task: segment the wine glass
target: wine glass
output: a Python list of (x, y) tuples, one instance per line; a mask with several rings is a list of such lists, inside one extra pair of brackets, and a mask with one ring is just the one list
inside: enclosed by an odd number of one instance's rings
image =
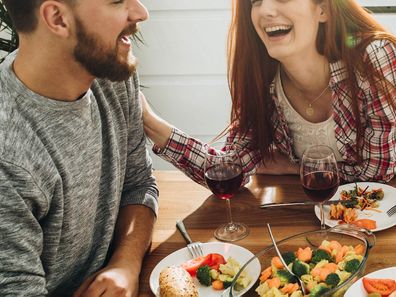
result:
[(222, 225), (215, 230), (214, 235), (218, 240), (229, 242), (237, 241), (247, 236), (249, 232), (248, 228), (245, 224), (233, 222), (231, 208), (230, 200), (239, 189), (243, 180), (243, 174), (241, 162), (235, 145), (227, 145), (225, 146), (223, 142), (216, 142), (210, 144), (205, 154), (204, 171), (205, 180), (208, 187), (215, 196), (226, 201), (229, 219), (228, 223)]
[(301, 160), (300, 171), (300, 177), (304, 191), (309, 198), (314, 201), (319, 203), (321, 224), (321, 229), (325, 229), (325, 218), (323, 210), (323, 203), (335, 194), (339, 185), (339, 177), (336, 158), (333, 151), (330, 147), (323, 145), (315, 145), (307, 148), (304, 152)]

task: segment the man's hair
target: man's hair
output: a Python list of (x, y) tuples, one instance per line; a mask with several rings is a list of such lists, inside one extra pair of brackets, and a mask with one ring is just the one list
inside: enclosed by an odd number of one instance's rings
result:
[[(38, 21), (37, 16), (37, 11), (42, 3), (47, 0), (2, 0), (9, 14), (12, 21), (17, 32), (24, 33), (31, 33), (36, 29)], [(72, 3), (76, 0), (66, 0), (62, 2)]]
[(44, 0), (3, 0), (5, 6), (13, 22), (15, 29), (19, 32), (28, 33), (33, 32), (37, 25), (37, 17), (36, 12), (40, 5)]

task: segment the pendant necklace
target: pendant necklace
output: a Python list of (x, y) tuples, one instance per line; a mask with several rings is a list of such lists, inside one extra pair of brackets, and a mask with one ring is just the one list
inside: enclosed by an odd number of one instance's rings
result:
[(305, 108), (305, 112), (307, 116), (312, 116), (314, 114), (314, 110), (312, 106), (318, 99), (322, 97), (322, 96), (326, 91), (328, 89), (329, 85), (326, 85), (326, 86), (323, 90), (316, 98), (309, 102), (307, 99), (307, 101), (308, 105), (306, 109)]

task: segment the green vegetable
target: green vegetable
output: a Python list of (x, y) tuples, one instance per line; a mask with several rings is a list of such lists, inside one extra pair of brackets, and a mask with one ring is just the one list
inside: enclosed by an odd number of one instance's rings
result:
[(339, 278), (338, 274), (334, 273), (330, 273), (330, 275), (329, 273), (325, 280), (326, 284), (330, 285), (330, 286), (334, 287), (338, 285), (340, 281), (340, 276)]
[(296, 257), (294, 253), (292, 252), (286, 252), (282, 254), (282, 257), (286, 264), (288, 265), (293, 262), (295, 261)]
[(296, 283), (296, 281), (295, 277), (286, 270), (284, 269), (276, 271), (276, 277), (278, 277), (279, 278), (281, 282), (281, 286), (283, 286), (288, 283)]
[(232, 282), (233, 281), (224, 281), (223, 284), (224, 289), (226, 289), (231, 286)]
[(309, 295), (311, 297), (317, 297), (321, 296), (326, 292), (330, 290), (330, 289), (326, 287), (323, 285), (318, 285), (314, 287), (311, 291)]
[(205, 265), (198, 268), (196, 276), (198, 280), (202, 285), (208, 286), (212, 285), (211, 284), (210, 267), (207, 265)]
[(357, 259), (352, 259), (346, 262), (344, 270), (348, 272), (353, 273), (357, 271), (360, 265), (360, 261)]
[(329, 262), (333, 262), (331, 255), (326, 251), (321, 249), (319, 249), (314, 251), (313, 250), (312, 260), (311, 258), (311, 263), (317, 263), (323, 260), (328, 260)]
[(369, 199), (376, 200), (382, 200), (384, 196), (384, 192), (381, 190), (373, 190), (371, 194), (369, 195)]
[(310, 268), (310, 266), (306, 263), (297, 259), (293, 262), (292, 271), (295, 274), (299, 277), (300, 277), (305, 274), (309, 274)]

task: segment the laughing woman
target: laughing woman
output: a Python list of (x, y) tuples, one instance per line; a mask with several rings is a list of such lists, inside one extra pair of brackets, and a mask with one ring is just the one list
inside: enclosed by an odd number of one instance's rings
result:
[[(246, 176), (254, 173), (279, 174), (298, 174), (298, 161), (306, 147), (316, 144), (324, 144), (333, 148), (338, 162), (341, 178), (346, 181), (388, 181), (395, 175), (396, 161), (396, 38), (388, 32), (363, 8), (354, 0), (234, 0), (232, 22), (229, 30), (228, 75), (232, 101), (231, 123), (227, 130), (227, 141), (238, 146)], [(144, 120), (146, 133), (154, 142), (154, 152), (169, 161), (199, 183), (203, 184), (203, 157), (207, 144), (188, 136), (161, 119), (145, 104)]]

